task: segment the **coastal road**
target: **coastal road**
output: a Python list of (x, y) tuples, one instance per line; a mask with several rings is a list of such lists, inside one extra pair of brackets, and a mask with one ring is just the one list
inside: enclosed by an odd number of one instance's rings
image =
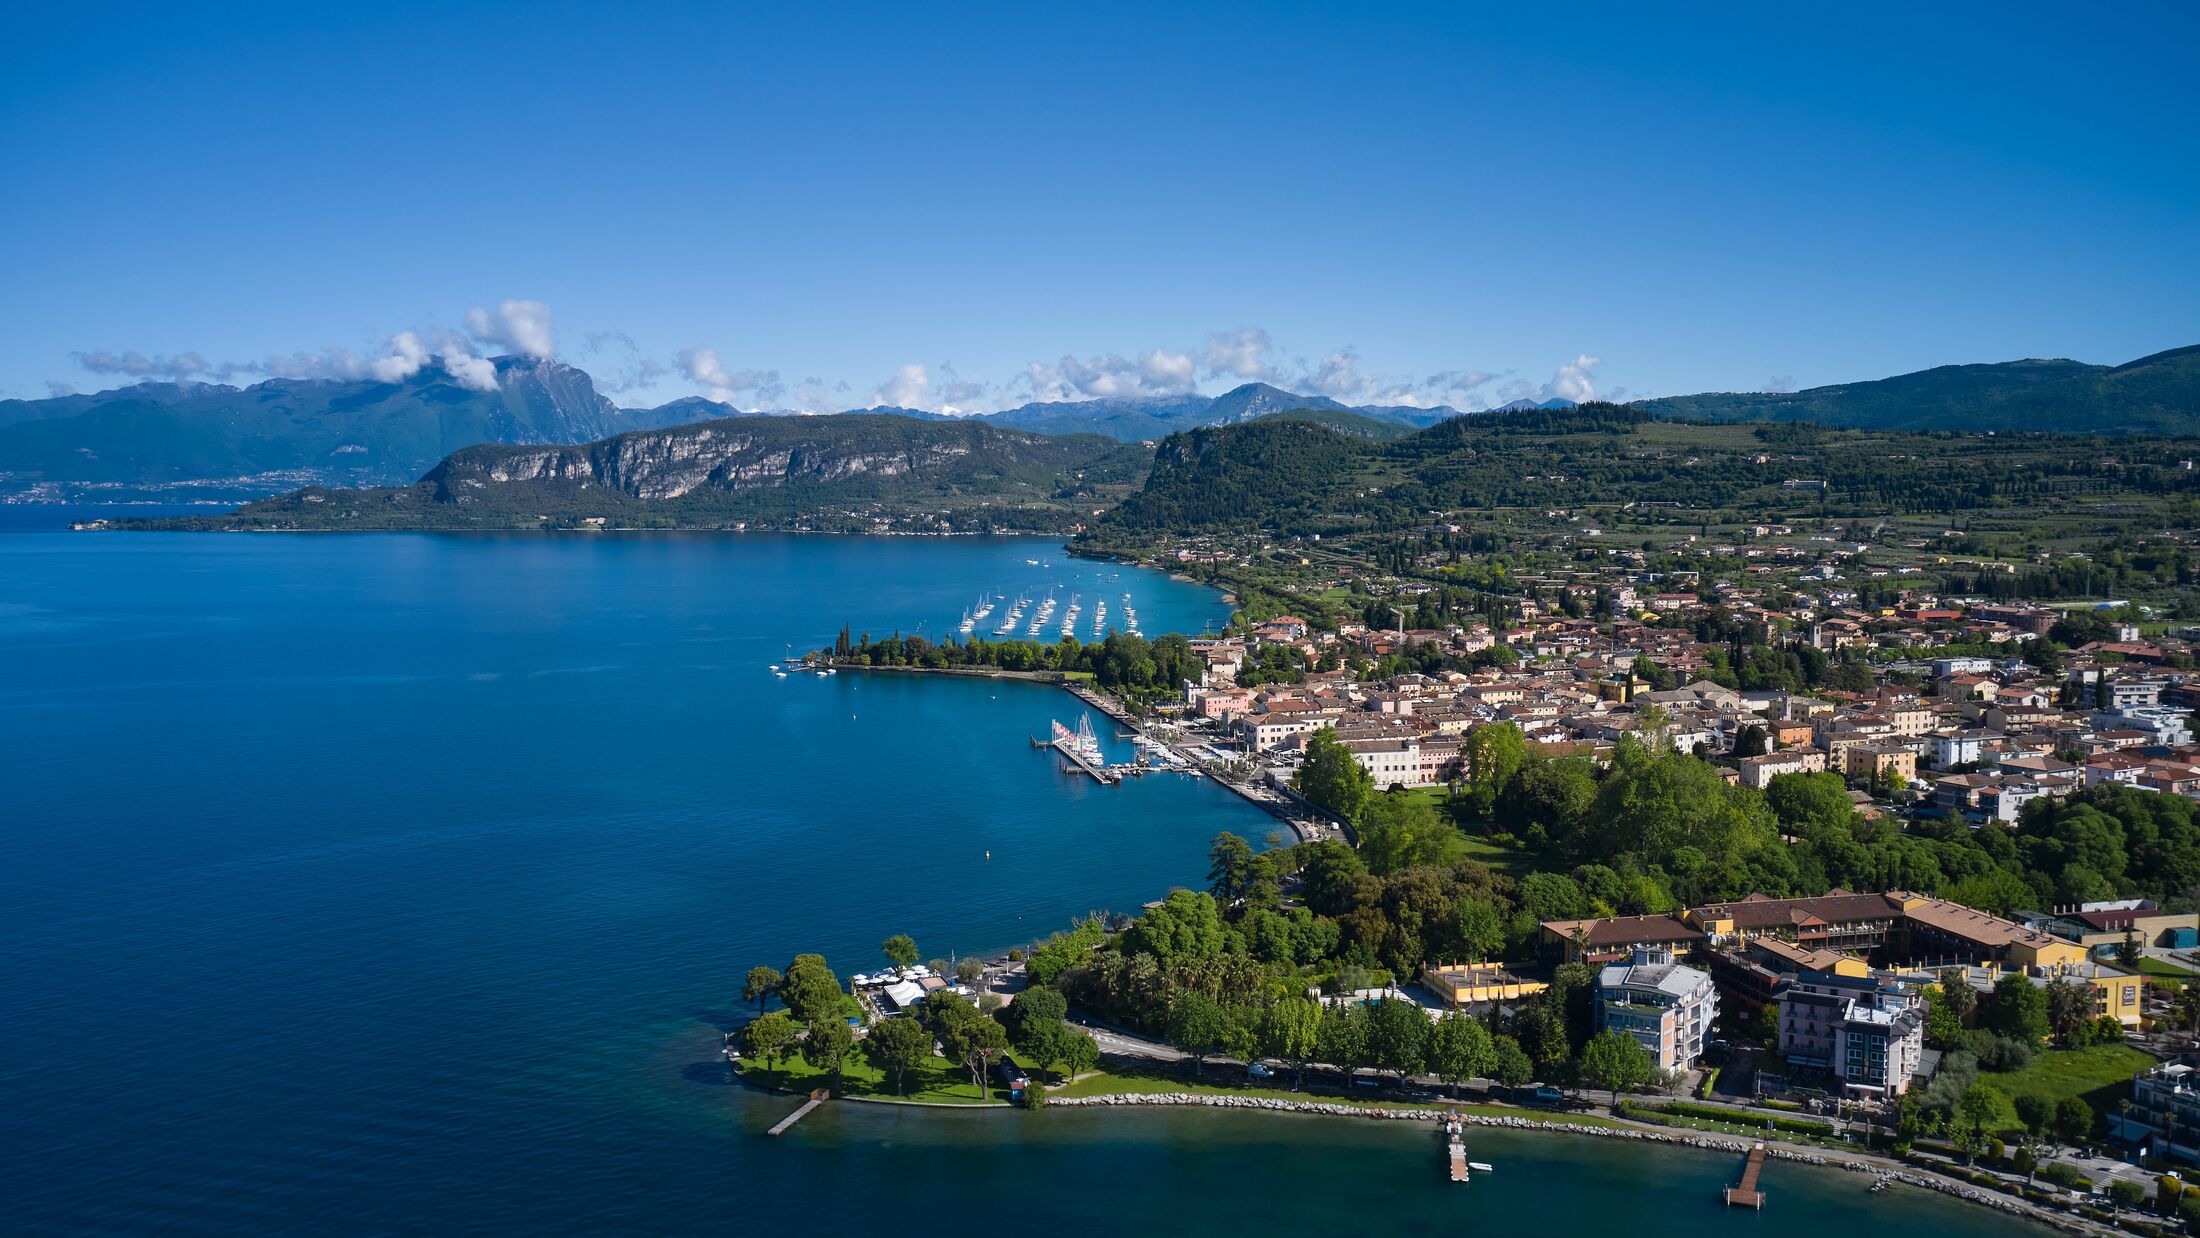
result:
[(1102, 1052), (1117, 1057), (1176, 1063), (1188, 1061), (1189, 1055), (1167, 1044), (1147, 1039), (1093, 1022), (1085, 1022), (1081, 1025), (1091, 1033)]

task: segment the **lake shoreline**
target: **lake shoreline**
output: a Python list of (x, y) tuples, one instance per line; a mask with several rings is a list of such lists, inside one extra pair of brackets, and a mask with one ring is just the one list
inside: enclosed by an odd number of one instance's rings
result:
[[(1370, 1120), (1438, 1123), (1455, 1120), (1469, 1126), (1634, 1141), (1736, 1156), (1746, 1155), (1758, 1141), (1724, 1136), (1678, 1134), (1612, 1117), (1609, 1125), (1557, 1122), (1532, 1117), (1467, 1113), (1443, 1107), (1378, 1107), (1323, 1100), (1296, 1100), (1211, 1093), (1123, 1093), (1048, 1099), (1046, 1108), (1100, 1109), (1203, 1108)], [(1861, 1151), (1831, 1155), (1802, 1150), (1763, 1140), (1767, 1159), (1865, 1175), (1923, 1190), (2013, 1216), (2069, 1234), (2100, 1238), (2124, 1232), (2060, 1211), (2040, 1207), (2018, 1198), (1956, 1181), (1880, 1155)], [(876, 1096), (835, 1096), (834, 1100), (908, 1109), (1023, 1114), (1011, 1104), (927, 1102)], [(792, 1097), (806, 1094), (752, 1082), (767, 1093)]]

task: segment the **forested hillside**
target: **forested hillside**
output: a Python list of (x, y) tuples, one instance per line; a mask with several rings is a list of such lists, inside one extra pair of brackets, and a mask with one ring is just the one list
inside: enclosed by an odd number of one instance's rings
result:
[(2025, 360), (1994, 364), (1952, 365), (1889, 378), (1781, 393), (1713, 393), (1645, 401), (1643, 406), (1660, 416), (1697, 420), (1808, 421), (1826, 425), (1887, 429), (2007, 430), (2107, 434), (2200, 434), (2200, 346), (2169, 350), (2113, 367), (2062, 360)]
[(1162, 442), (1145, 489), (1107, 516), (1103, 529), (1137, 534), (1171, 530), (1262, 530), (1304, 536), (1416, 528), (1439, 514), (1630, 505), (1766, 517), (1942, 513), (2050, 506), (2115, 496), (2187, 510), (2200, 493), (2200, 475), (2181, 462), (2200, 453), (2200, 440), (1879, 432), (1796, 425), (1722, 426), (1666, 423), (1635, 407), (1591, 403), (1573, 410), (1540, 410), (1457, 418), (1389, 443), (1373, 442), (1304, 423), (1272, 421), (1190, 432)]

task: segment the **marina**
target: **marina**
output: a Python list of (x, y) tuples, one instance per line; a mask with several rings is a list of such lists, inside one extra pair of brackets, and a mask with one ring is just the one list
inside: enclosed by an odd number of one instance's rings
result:
[[(1097, 592), (1078, 593), (1076, 579), (1020, 587), (1014, 592), (990, 592), (981, 596), (976, 605), (963, 609), (952, 628), (965, 640), (985, 632), (995, 639), (1044, 640), (1050, 633), (1063, 640), (1081, 637), (1089, 642), (1103, 641), (1110, 632), (1120, 631), (1133, 636), (1145, 636), (1132, 592), (1122, 590), (1113, 603)], [(1052, 572), (1056, 564), (1028, 559), (1025, 565)], [(1102, 577), (1102, 584), (1120, 581), (1120, 572)]]
[(1081, 718), (1075, 731), (1058, 721), (1052, 722), (1052, 740), (1045, 744), (1035, 738), (1031, 741), (1035, 747), (1051, 747), (1069, 763), (1065, 768), (1084, 772), (1105, 785), (1116, 785), (1121, 781), (1122, 773), (1107, 766), (1088, 716)]
[(1117, 733), (1116, 739), (1130, 741), (1136, 752), (1135, 760), (1127, 763), (1109, 764), (1087, 714), (1074, 729), (1058, 721), (1052, 722), (1052, 738), (1044, 742), (1034, 736), (1030, 741), (1034, 749), (1053, 749), (1065, 759), (1064, 772), (1084, 772), (1105, 785), (1116, 785), (1126, 778), (1141, 777), (1149, 773), (1178, 773), (1194, 778), (1204, 777), (1205, 773), (1195, 761), (1179, 753), (1163, 742), (1137, 731)]

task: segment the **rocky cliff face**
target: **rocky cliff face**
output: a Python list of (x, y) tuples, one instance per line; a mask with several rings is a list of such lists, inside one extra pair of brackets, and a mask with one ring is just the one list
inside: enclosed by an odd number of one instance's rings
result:
[(875, 479), (971, 483), (1042, 470), (1047, 477), (1094, 451), (1090, 445), (969, 423), (920, 421), (874, 414), (807, 418), (737, 418), (625, 434), (581, 446), (475, 447), (453, 454), (423, 479), (443, 502), (466, 502), (496, 486), (518, 483), (562, 483), (599, 487), (642, 500), (674, 500), (697, 492), (738, 493), (805, 483), (822, 485)]
[(497, 359), (499, 390), (504, 415), (503, 432), (493, 441), (522, 442), (586, 443), (616, 432), (622, 426), (619, 410), (596, 389), (590, 376), (580, 369), (555, 361), (507, 357)]

